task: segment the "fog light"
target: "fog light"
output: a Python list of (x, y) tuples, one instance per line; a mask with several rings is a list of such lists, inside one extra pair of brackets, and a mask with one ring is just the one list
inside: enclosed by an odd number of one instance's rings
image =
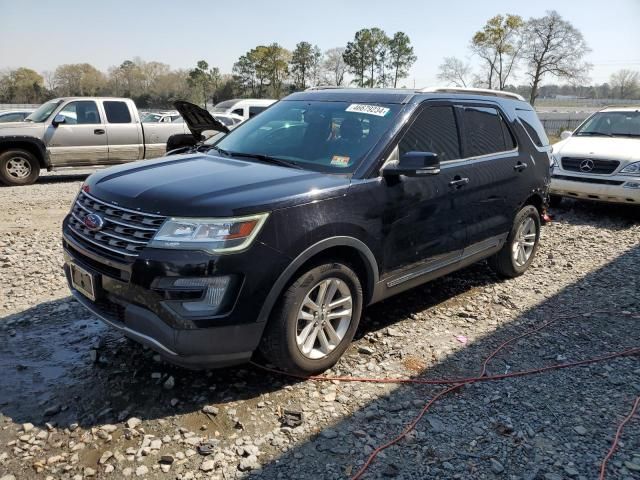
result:
[(217, 311), (221, 304), (230, 281), (230, 277), (226, 276), (220, 276), (218, 277), (190, 278), (179, 278), (173, 281), (173, 287), (189, 289), (205, 289), (204, 293), (200, 299), (193, 301), (189, 301), (181, 302), (182, 308), (188, 312), (195, 313), (208, 313)]
[(628, 182), (624, 184), (624, 188), (639, 189), (640, 189), (640, 183), (638, 182)]

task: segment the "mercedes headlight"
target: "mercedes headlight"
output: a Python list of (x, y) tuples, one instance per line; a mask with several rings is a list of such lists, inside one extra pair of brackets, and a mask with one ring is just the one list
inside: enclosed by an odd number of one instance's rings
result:
[(168, 218), (155, 235), (148, 246), (154, 248), (203, 250), (213, 253), (228, 253), (243, 250), (249, 247), (261, 229), (268, 216), (268, 212), (249, 216), (228, 218)]
[(628, 165), (618, 172), (621, 174), (635, 175), (639, 175), (640, 177), (640, 162), (635, 162)]

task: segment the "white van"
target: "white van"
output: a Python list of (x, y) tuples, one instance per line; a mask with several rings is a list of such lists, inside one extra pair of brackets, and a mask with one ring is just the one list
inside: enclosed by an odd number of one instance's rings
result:
[(245, 120), (246, 120), (256, 115), (264, 110), (271, 105), (276, 102), (276, 100), (270, 99), (230, 99), (216, 104), (212, 111), (214, 113), (222, 113), (239, 115)]

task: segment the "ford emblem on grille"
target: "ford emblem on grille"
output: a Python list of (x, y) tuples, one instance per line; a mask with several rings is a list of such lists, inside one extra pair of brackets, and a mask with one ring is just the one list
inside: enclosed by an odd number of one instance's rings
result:
[(97, 231), (103, 228), (104, 224), (104, 220), (99, 214), (92, 213), (85, 216), (83, 222), (86, 227), (91, 231)]
[(579, 167), (582, 172), (588, 172), (592, 171), (595, 165), (593, 160), (589, 159), (585, 159), (580, 163)]

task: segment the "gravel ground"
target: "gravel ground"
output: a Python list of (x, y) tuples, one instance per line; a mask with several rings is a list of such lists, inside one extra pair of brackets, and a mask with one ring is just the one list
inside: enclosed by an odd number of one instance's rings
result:
[[(443, 386), (298, 381), (249, 366), (195, 373), (165, 364), (151, 351), (143, 349), (102, 325), (69, 297), (61, 270), (60, 223), (84, 176), (54, 175), (30, 187), (0, 189), (0, 479), (165, 478), (175, 479), (290, 478), (321, 479), (348, 478), (357, 472), (374, 448), (397, 436)], [(640, 346), (640, 210), (569, 202), (554, 213), (555, 221), (543, 229), (542, 246), (531, 270), (521, 278), (502, 282), (482, 263), (366, 309), (356, 340), (330, 374), (375, 377), (457, 378), (478, 375), (483, 359), (503, 341), (556, 317), (558, 322), (509, 346), (488, 363), (491, 375), (580, 360)], [(578, 368), (552, 371), (539, 375), (468, 385), (438, 400), (407, 438), (379, 454), (363, 478), (514, 479), (594, 479), (619, 424), (640, 392), (640, 357), (626, 356)], [(640, 479), (640, 418), (636, 417), (628, 425), (606, 472), (609, 479)]]

